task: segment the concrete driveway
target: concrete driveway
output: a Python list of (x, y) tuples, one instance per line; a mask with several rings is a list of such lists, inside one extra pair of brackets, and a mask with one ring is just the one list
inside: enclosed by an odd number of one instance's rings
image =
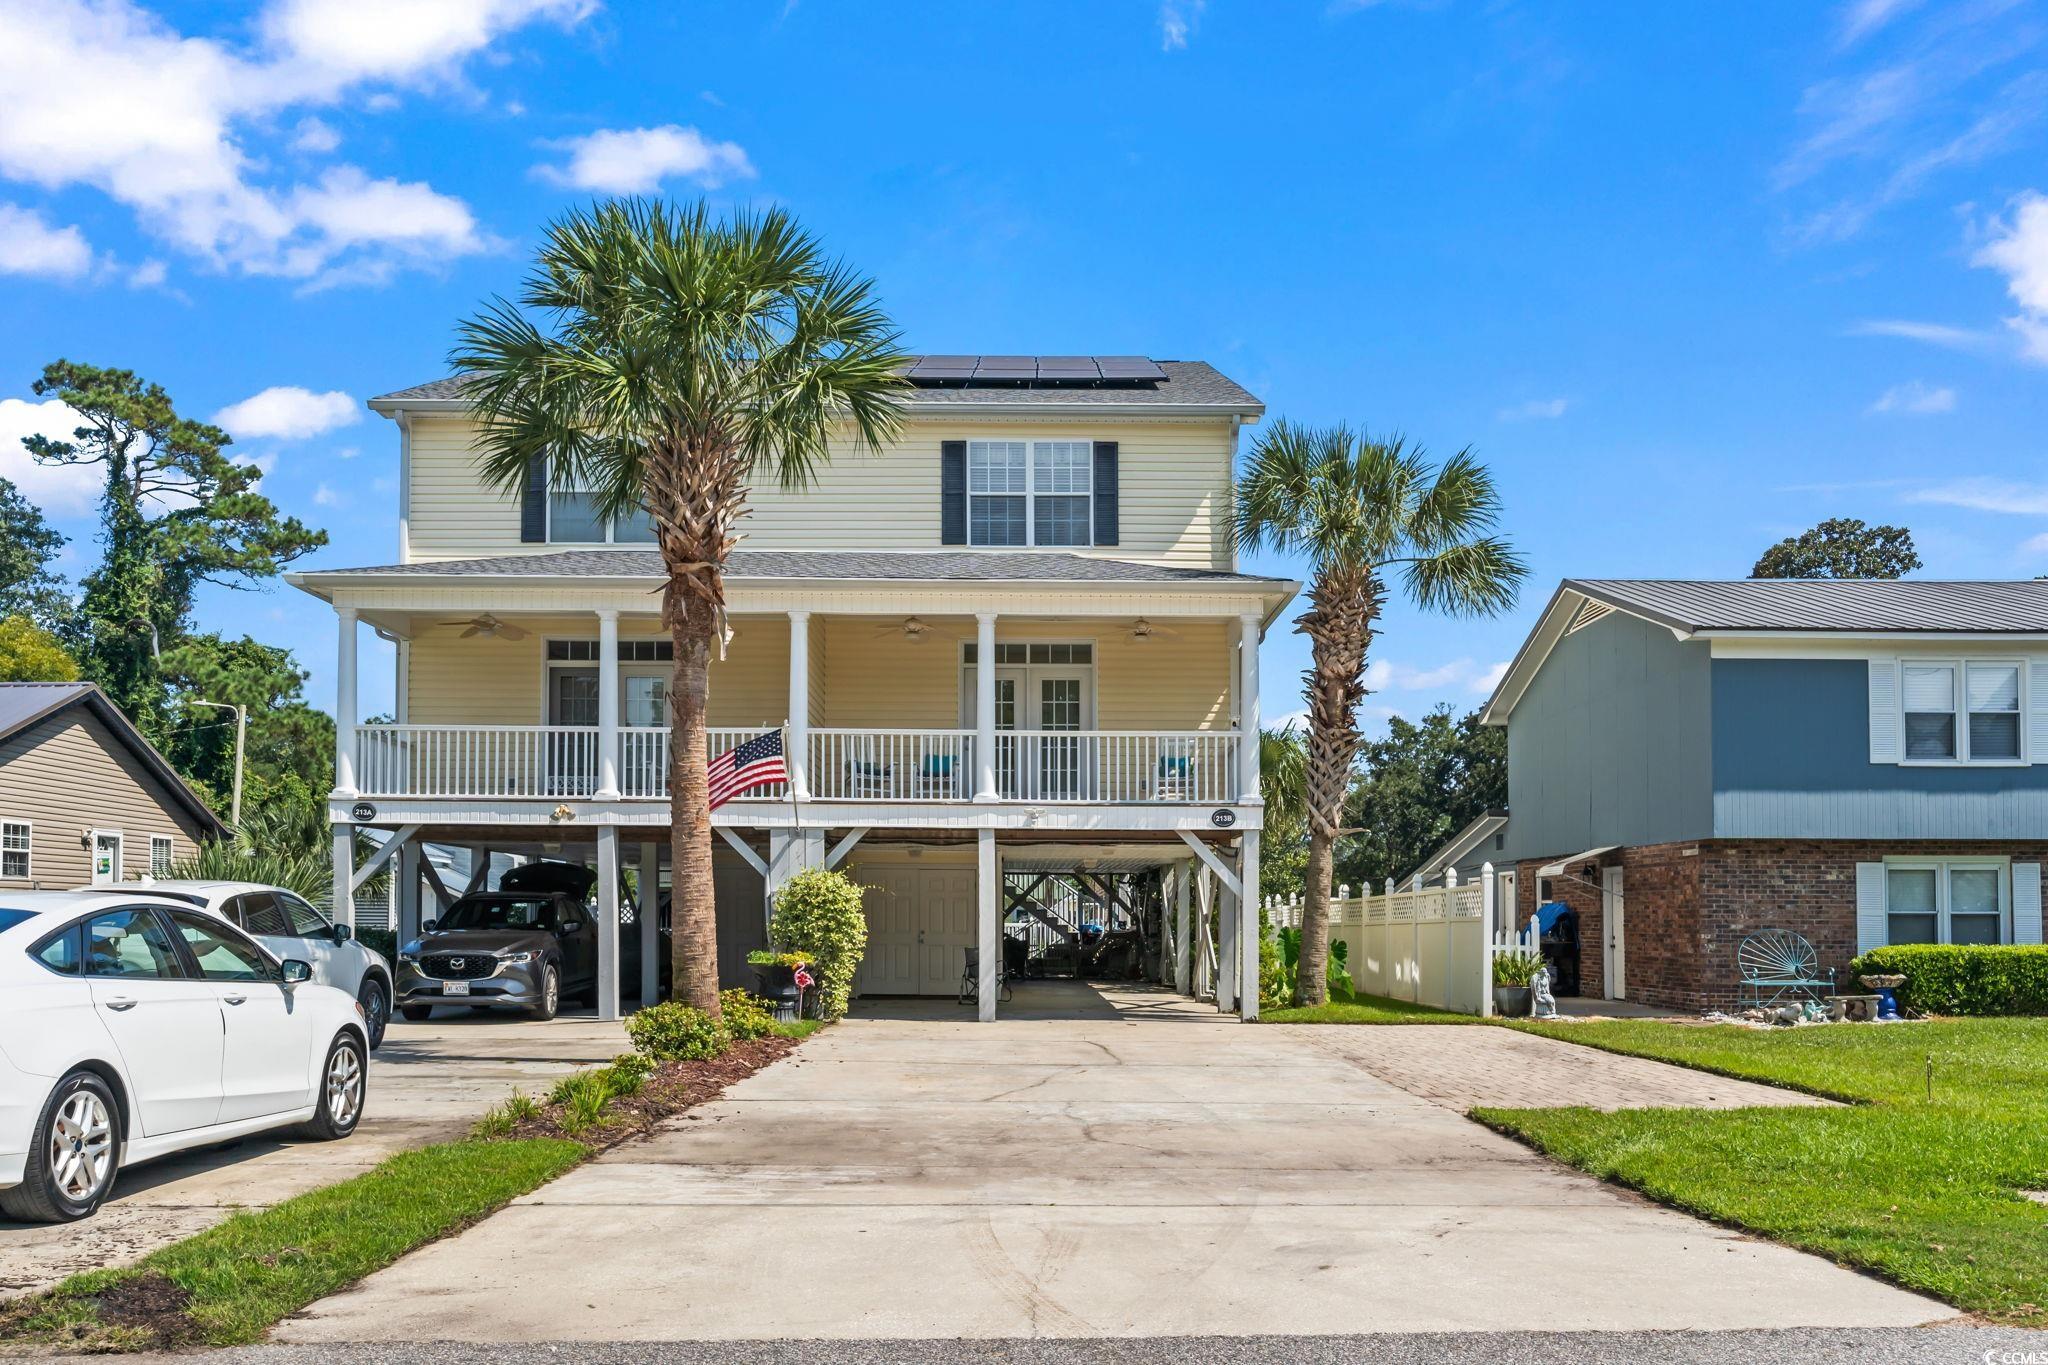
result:
[[(949, 1005), (846, 1021), (652, 1139), (618, 1149), (453, 1239), (427, 1248), (279, 1328), (284, 1342), (1027, 1337), (1907, 1325), (1955, 1316), (1953, 1310), (1805, 1255), (1687, 1219), (1560, 1167), (1353, 1062), (1319, 1030), (1240, 1025), (1168, 996), (1077, 992), (1026, 999), (994, 1026), (961, 1021)], [(1490, 1037), (1522, 1049), (1505, 1030), (1442, 1029)]]
[(94, 1218), (75, 1224), (26, 1225), (0, 1220), (0, 1299), (44, 1288), (77, 1271), (129, 1263), (157, 1248), (219, 1222), (236, 1208), (262, 1206), (359, 1174), (395, 1152), (462, 1135), (479, 1115), (517, 1089), (538, 1093), (563, 1074), (612, 1057), (629, 1046), (620, 1025), (564, 1018), (545, 1024), (478, 1014), (449, 1016), (417, 1024), (393, 1020), (384, 1043), (372, 1056), (365, 1115), (356, 1132), (344, 1141), (323, 1144), (290, 1137), (257, 1137), (228, 1147), (192, 1151), (120, 1173), (113, 1195)]

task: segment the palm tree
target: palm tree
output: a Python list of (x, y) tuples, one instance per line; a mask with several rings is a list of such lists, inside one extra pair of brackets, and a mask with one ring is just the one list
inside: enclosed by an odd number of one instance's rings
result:
[(825, 256), (818, 242), (779, 209), (714, 219), (702, 203), (684, 208), (647, 200), (615, 200), (571, 213), (549, 227), (517, 305), (498, 298), (462, 327), (452, 359), (480, 420), (479, 468), (489, 481), (511, 492), (523, 487), (530, 461), (542, 460), (552, 486), (592, 490), (603, 517), (646, 512), (668, 574), (660, 610), (673, 641), (669, 770), (676, 987), (680, 999), (716, 1015), (719, 1005), (705, 722), (709, 664), (726, 631), (723, 573), (753, 483), (768, 477), (787, 489), (805, 487), (835, 447), (873, 454), (899, 430), (900, 334), (876, 301), (873, 282)]
[(1305, 783), (1309, 842), (1297, 1001), (1316, 1005), (1325, 1001), (1329, 900), (1334, 848), (1353, 760), (1360, 741), (1356, 712), (1362, 700), (1367, 653), (1389, 591), (1385, 576), (1397, 571), (1405, 594), (1421, 608), (1468, 616), (1494, 615), (1512, 605), (1526, 566), (1502, 538), (1491, 535), (1500, 503), (1489, 472), (1464, 450), (1436, 469), (1401, 440), (1374, 441), (1340, 426), (1315, 430), (1280, 420), (1258, 439), (1239, 485), (1233, 528), (1240, 549), (1303, 555), (1309, 563), (1308, 607), (1295, 628), (1310, 637), (1312, 663), (1304, 678), (1309, 720)]

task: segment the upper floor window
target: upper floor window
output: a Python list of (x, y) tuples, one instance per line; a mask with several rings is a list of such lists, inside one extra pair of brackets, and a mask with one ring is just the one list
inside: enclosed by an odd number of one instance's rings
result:
[(587, 490), (553, 490), (548, 497), (548, 540), (553, 543), (609, 544), (654, 544), (655, 538), (651, 518), (642, 508), (608, 519), (599, 514), (597, 494)]
[(976, 440), (967, 442), (969, 544), (979, 546), (1086, 546), (1092, 544), (1092, 442), (1079, 440), (1020, 441)]
[(1904, 756), (1908, 762), (2017, 762), (2022, 759), (2021, 674), (2019, 663), (2007, 661), (1905, 662), (1902, 667), (1902, 683)]

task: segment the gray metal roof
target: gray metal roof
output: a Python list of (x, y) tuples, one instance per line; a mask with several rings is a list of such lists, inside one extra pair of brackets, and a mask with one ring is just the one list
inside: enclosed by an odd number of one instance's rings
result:
[[(1167, 566), (1057, 552), (791, 552), (741, 549), (731, 553), (726, 577), (732, 580), (824, 580), (992, 582), (1080, 582), (1270, 584), (1278, 580), (1220, 570)], [(347, 574), (407, 577), (555, 576), (662, 579), (666, 576), (659, 550), (571, 550), (567, 551), (313, 571), (290, 575), (293, 582)]]
[(74, 705), (85, 704), (102, 722), (117, 741), (125, 745), (152, 772), (174, 800), (184, 804), (209, 834), (218, 837), (226, 832), (226, 827), (190, 786), (94, 683), (84, 682), (51, 683), (46, 682), (0, 683), (0, 741)]
[(1669, 580), (1567, 580), (1561, 586), (1664, 624), (1688, 630), (1828, 632), (2048, 633), (2048, 581), (1794, 580), (1677, 581)]
[[(1109, 386), (964, 382), (958, 385), (905, 389), (903, 403), (912, 410), (1003, 403), (1056, 407), (1214, 407), (1220, 412), (1262, 413), (1263, 401), (1204, 361), (1158, 361), (1166, 379), (1156, 383)], [(371, 398), (371, 407), (394, 407), (420, 403), (459, 403), (465, 381), (450, 376)]]
[(0, 738), (4, 738), (30, 723), (93, 690), (93, 684), (82, 682), (24, 682), (0, 684)]

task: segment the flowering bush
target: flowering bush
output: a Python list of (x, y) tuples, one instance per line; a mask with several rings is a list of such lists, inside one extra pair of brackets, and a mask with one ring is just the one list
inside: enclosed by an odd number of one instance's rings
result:
[(813, 963), (818, 980), (819, 1017), (829, 1020), (844, 1015), (850, 998), (853, 980), (865, 950), (867, 927), (863, 910), (862, 887), (839, 871), (814, 868), (798, 873), (787, 881), (777, 896), (769, 927), (770, 938), (782, 951), (803, 955)]

